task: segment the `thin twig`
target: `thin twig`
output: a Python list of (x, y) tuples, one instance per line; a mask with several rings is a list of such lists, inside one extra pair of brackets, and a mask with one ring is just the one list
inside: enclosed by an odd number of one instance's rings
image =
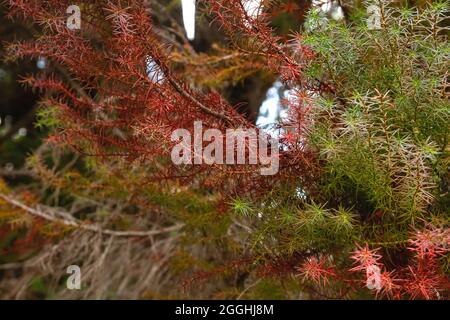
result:
[(119, 231), (107, 229), (104, 229), (97, 225), (93, 224), (85, 224), (78, 220), (66, 220), (61, 218), (57, 218), (44, 212), (34, 208), (29, 207), (22, 203), (4, 194), (0, 193), (0, 198), (12, 205), (25, 211), (30, 214), (43, 219), (54, 222), (62, 224), (67, 226), (81, 229), (106, 235), (122, 237), (147, 237), (179, 230), (183, 227), (183, 224), (178, 224), (165, 228), (157, 230), (141, 231)]
[(12, 178), (23, 176), (27, 177), (38, 178), (37, 175), (30, 170), (24, 169), (16, 169), (18, 170), (12, 169), (14, 170), (4, 169), (0, 168), (0, 176), (7, 177), (14, 177)]
[(244, 295), (246, 292), (260, 283), (262, 279), (259, 279), (253, 283), (243, 290), (237, 298), (236, 300), (241, 300)]
[(168, 78), (170, 83), (178, 93), (179, 93), (184, 97), (188, 99), (192, 102), (199, 108), (205, 112), (226, 122), (229, 124), (233, 124), (233, 122), (232, 118), (231, 118), (225, 114), (219, 113), (215, 111), (212, 110), (203, 104), (189, 93), (185, 90), (184, 90), (182, 86), (173, 79), (169, 77)]

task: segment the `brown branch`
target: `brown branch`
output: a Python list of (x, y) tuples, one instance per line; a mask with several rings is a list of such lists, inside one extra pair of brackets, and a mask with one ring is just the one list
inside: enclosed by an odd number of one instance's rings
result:
[(7, 177), (15, 178), (18, 177), (22, 177), (20, 176), (26, 177), (37, 178), (37, 175), (31, 171), (30, 170), (22, 169), (12, 170), (4, 169), (0, 168), (0, 176)]
[(178, 93), (192, 102), (199, 108), (205, 112), (226, 122), (231, 125), (233, 124), (233, 119), (228, 116), (224, 114), (216, 112), (210, 109), (199, 101), (185, 90), (182, 87), (182, 86), (169, 76), (168, 78), (170, 83), (175, 89)]
[[(179, 230), (183, 227), (183, 224), (178, 224), (165, 228), (157, 230), (141, 231), (118, 231), (114, 230), (106, 229), (94, 224), (85, 224), (81, 221), (75, 220), (69, 220), (58, 218), (37, 209), (29, 207), (22, 203), (4, 194), (0, 193), (0, 199), (2, 199), (11, 205), (21, 209), (34, 216), (44, 219), (48, 221), (59, 223), (69, 227), (77, 228), (106, 235), (122, 237), (145, 237), (157, 235)], [(62, 217), (65, 214), (61, 214)]]

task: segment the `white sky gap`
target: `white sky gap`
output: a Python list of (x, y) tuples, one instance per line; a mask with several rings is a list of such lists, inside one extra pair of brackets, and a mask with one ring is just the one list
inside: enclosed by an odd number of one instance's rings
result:
[(182, 4), (183, 22), (187, 37), (190, 41), (195, 39), (195, 24), (196, 4), (196, 0), (182, 0)]

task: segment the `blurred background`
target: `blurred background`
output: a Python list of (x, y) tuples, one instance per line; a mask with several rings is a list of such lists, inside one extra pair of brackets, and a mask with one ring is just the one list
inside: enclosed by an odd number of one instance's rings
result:
[(33, 36), (28, 25), (16, 22), (13, 22), (6, 17), (6, 8), (4, 4), (0, 4), (0, 55), (2, 58), (0, 61), (0, 172), (2, 176), (11, 176), (15, 174), (14, 171), (22, 166), (27, 155), (40, 144), (41, 138), (45, 136), (45, 132), (34, 127), (34, 122), (39, 95), (26, 88), (20, 83), (21, 77), (32, 73), (36, 73), (46, 68), (46, 63), (44, 59), (40, 59), (36, 61), (22, 61), (19, 63), (8, 63), (4, 61), (5, 47), (6, 43), (16, 40), (24, 41)]

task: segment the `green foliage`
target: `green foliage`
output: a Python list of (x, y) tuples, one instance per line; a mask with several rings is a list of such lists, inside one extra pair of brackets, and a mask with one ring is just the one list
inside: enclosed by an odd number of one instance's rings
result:
[[(289, 256), (299, 252), (335, 257), (335, 265), (348, 266), (347, 258), (355, 243), (367, 243), (384, 249), (387, 257), (393, 257), (406, 246), (413, 231), (426, 223), (448, 226), (449, 216), (449, 202), (448, 185), (450, 104), (448, 98), (449, 44), (444, 20), (449, 10), (448, 3), (436, 3), (424, 9), (412, 8), (396, 8), (383, 1), (382, 28), (378, 30), (369, 30), (363, 11), (352, 14), (349, 21), (321, 24), (323, 17), (313, 10), (307, 18), (305, 42), (318, 54), (304, 73), (314, 82), (318, 79), (324, 83), (332, 83), (333, 91), (313, 98), (312, 124), (308, 132), (308, 144), (318, 152), (323, 174), (313, 186), (303, 186), (306, 197), (286, 198), (286, 191), (269, 194), (261, 206), (239, 199), (232, 204), (236, 214), (249, 212), (252, 207), (262, 212), (252, 237), (254, 249), (262, 256), (268, 253), (279, 256)], [(298, 194), (298, 188), (291, 187), (289, 193)]]
[(41, 128), (56, 129), (62, 125), (58, 119), (58, 109), (55, 107), (46, 107), (38, 110), (36, 117), (36, 122), (35, 124), (37, 128)]

